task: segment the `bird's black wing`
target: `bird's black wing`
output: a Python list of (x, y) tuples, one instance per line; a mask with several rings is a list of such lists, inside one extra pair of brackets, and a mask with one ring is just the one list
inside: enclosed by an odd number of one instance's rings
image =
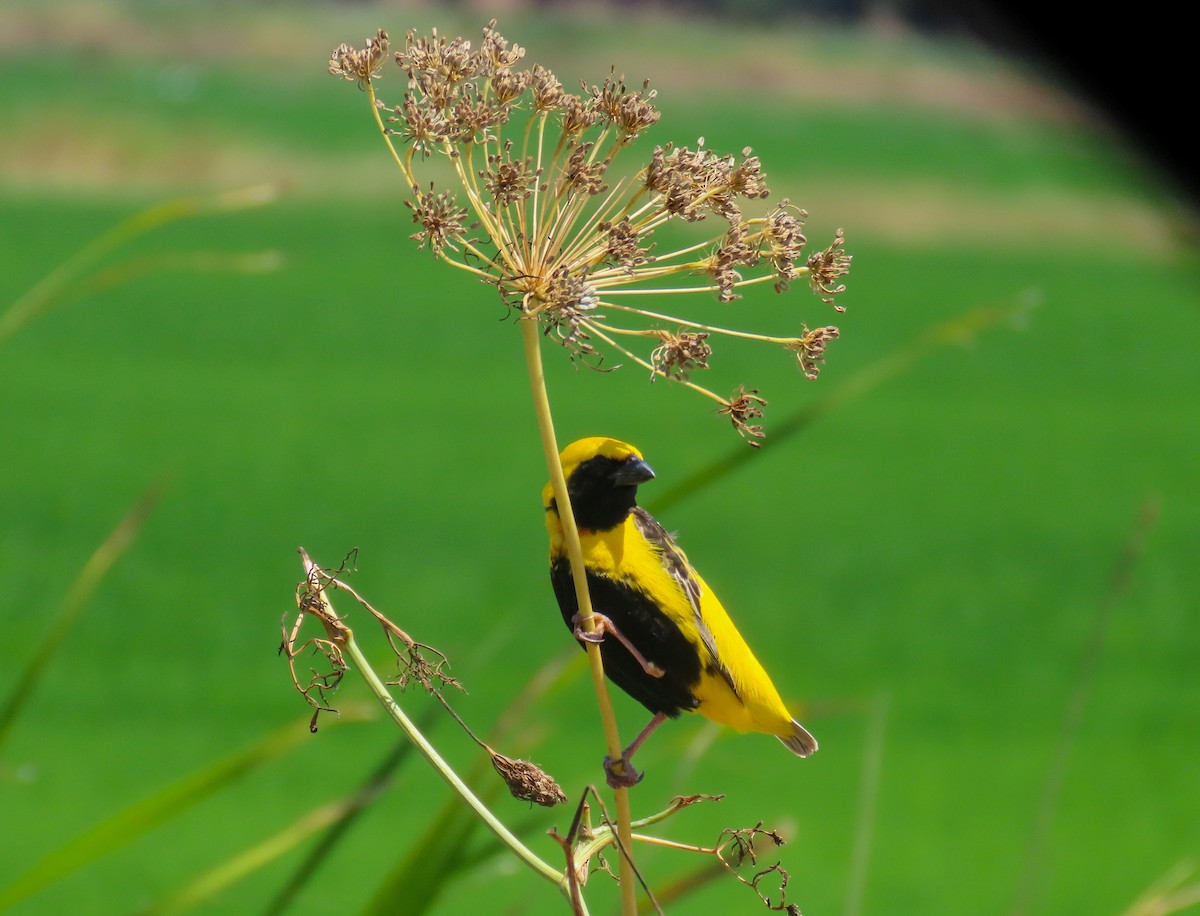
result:
[(662, 526), (651, 514), (641, 507), (635, 507), (631, 515), (639, 532), (660, 554), (664, 568), (678, 584), (692, 607), (695, 626), (702, 642), (712, 659), (706, 667), (713, 673), (723, 678), (736, 696), (738, 693), (731, 674), (721, 659), (712, 633), (704, 619), (701, 609), (702, 597), (701, 585), (684, 553)]

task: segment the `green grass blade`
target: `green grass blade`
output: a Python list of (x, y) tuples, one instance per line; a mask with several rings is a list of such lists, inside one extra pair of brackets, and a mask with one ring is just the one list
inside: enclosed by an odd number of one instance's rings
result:
[[(298, 743), (310, 737), (307, 716), (303, 722), (293, 722), (269, 734), (253, 745), (198, 770), (180, 780), (129, 806), (103, 822), (81, 833), (32, 867), (7, 887), (0, 889), (0, 909), (12, 906), (78, 869), (102, 858), (154, 828), (189, 809), (250, 771), (293, 749)], [(341, 709), (340, 722), (366, 718), (366, 709)]]
[(1008, 306), (982, 306), (971, 309), (947, 321), (931, 327), (913, 342), (883, 357), (849, 377), (839, 386), (772, 425), (760, 449), (748, 449), (740, 444), (662, 492), (653, 502), (654, 512), (661, 513), (696, 492), (713, 484), (755, 457), (756, 452), (778, 447), (787, 439), (805, 430), (827, 413), (869, 392), (895, 377), (919, 360), (948, 345), (965, 343), (986, 329), (1005, 320), (1013, 321), (1029, 309), (1029, 302), (1019, 301)]
[(1053, 822), (1066, 789), (1069, 765), (1081, 732), (1088, 704), (1095, 686), (1098, 670), (1108, 642), (1113, 620), (1121, 602), (1129, 588), (1133, 574), (1147, 548), (1147, 542), (1157, 523), (1161, 509), (1157, 499), (1152, 497), (1145, 500), (1115, 559), (1107, 589), (1094, 609), (1088, 641), (1083, 648), (1071, 689), (1063, 708), (1056, 741), (1044, 778), (1016, 890), (1013, 915), (1034, 912), (1046, 878), (1046, 863), (1050, 857)]
[(286, 854), (315, 833), (336, 824), (356, 809), (356, 798), (352, 797), (325, 804), (313, 810), (272, 836), (222, 863), (142, 912), (159, 916), (184, 912), (209, 900), (238, 881)]
[[(340, 835), (358, 815), (373, 803), (386, 789), (391, 782), (394, 771), (415, 749), (406, 742), (397, 746), (353, 795), (318, 807), (267, 839), (218, 865), (144, 911), (155, 916), (180, 913), (207, 901), (236, 882), (280, 858), (320, 831)], [(281, 912), (295, 896), (294, 891), (303, 885), (302, 880), (298, 885), (289, 884), (284, 893), (271, 908), (270, 912)], [(318, 857), (324, 857), (328, 845), (321, 843), (316, 851)]]
[(1123, 916), (1165, 916), (1193, 907), (1200, 906), (1200, 881), (1194, 880), (1196, 872), (1195, 862), (1183, 861), (1175, 865), (1156, 881), (1124, 912)]
[(211, 214), (232, 212), (269, 203), (277, 198), (279, 190), (275, 185), (266, 184), (214, 194), (181, 197), (161, 203), (136, 213), (108, 229), (64, 261), (21, 296), (0, 317), (0, 347), (30, 321), (59, 302), (106, 256), (140, 236), (176, 221)]
[[(333, 850), (349, 832), (358, 818), (391, 782), (397, 770), (410, 758), (415, 749), (409, 741), (399, 741), (353, 796), (360, 803), (347, 809), (342, 816), (330, 823), (311, 851), (298, 865), (264, 911), (264, 916), (270, 916), (287, 912), (308, 882), (316, 875)], [(428, 728), (432, 716), (421, 719), (420, 728)]]
[(161, 481), (147, 488), (139, 499), (87, 561), (67, 593), (48, 630), (37, 645), (24, 669), (11, 682), (14, 688), (0, 703), (0, 747), (2, 747), (13, 724), (24, 705), (34, 693), (41, 676), (83, 609), (92, 597), (100, 583), (118, 559), (134, 540), (166, 489)]
[[(419, 839), (412, 845), (409, 852), (384, 879), (362, 911), (362, 916), (392, 916), (399, 912), (415, 915), (429, 911), (447, 883), (451, 880), (462, 864), (463, 851), (479, 826), (479, 821), (457, 797), (450, 797), (442, 807), (438, 815), (431, 820)], [(491, 782), (479, 791), (480, 797), (490, 806), (498, 796), (495, 783)], [(470, 782), (478, 787), (477, 779)]]

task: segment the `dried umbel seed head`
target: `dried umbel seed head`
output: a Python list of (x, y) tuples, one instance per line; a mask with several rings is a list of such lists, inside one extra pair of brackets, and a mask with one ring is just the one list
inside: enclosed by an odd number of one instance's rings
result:
[(509, 70), (525, 56), (525, 49), (516, 45), (512, 45), (496, 31), (497, 20), (492, 19), (484, 30), (479, 53), (482, 62), (480, 70), (489, 75)]
[(511, 144), (506, 142), (504, 152), (488, 155), (488, 169), (478, 172), (479, 176), (484, 179), (484, 185), (497, 207), (502, 209), (514, 203), (528, 199), (534, 192), (541, 172), (533, 170), (533, 158), (528, 156), (522, 160), (512, 160), (511, 155)]
[(420, 242), (421, 249), (429, 242), (436, 254), (446, 247), (457, 250), (455, 243), (463, 238), (466, 232), (465, 221), (470, 213), (458, 204), (453, 194), (447, 191), (435, 194), (432, 190), (418, 194), (416, 203), (404, 201), (413, 212), (412, 221), (421, 224), (422, 230), (409, 237)]
[(406, 94), (402, 104), (393, 109), (395, 116), (388, 119), (391, 123), (399, 123), (402, 127), (392, 132), (399, 136), (417, 152), (424, 156), (432, 155), (453, 134), (451, 124), (442, 111), (411, 94)]
[(590, 338), (586, 331), (586, 324), (599, 303), (594, 288), (588, 282), (586, 275), (571, 272), (563, 265), (555, 269), (537, 297), (541, 300), (537, 315), (544, 325), (546, 335), (554, 334), (563, 345), (580, 355), (590, 355), (596, 351), (588, 342)]
[(333, 75), (359, 84), (360, 88), (366, 88), (372, 80), (380, 76), (383, 62), (386, 58), (389, 46), (389, 40), (386, 31), (379, 29), (375, 37), (367, 39), (365, 47), (361, 50), (356, 50), (343, 43), (332, 53), (329, 63), (329, 72)]
[(744, 159), (730, 171), (728, 179), (730, 190), (735, 194), (748, 199), (760, 199), (769, 197), (770, 193), (765, 181), (766, 177), (761, 170), (761, 163), (759, 157), (752, 155), (751, 147), (745, 147), (742, 152)]
[(650, 261), (649, 248), (639, 247), (639, 233), (627, 216), (619, 222), (615, 223), (603, 221), (597, 225), (597, 230), (605, 236), (603, 263), (622, 267), (628, 272)]
[(661, 116), (652, 103), (658, 92), (649, 89), (649, 80), (644, 82), (641, 91), (630, 92), (627, 88), (623, 77), (617, 78), (613, 70), (603, 84), (591, 87), (591, 106), (601, 120), (618, 127), (623, 141), (630, 142), (642, 132), (657, 123)]
[(743, 278), (736, 268), (740, 266), (753, 267), (758, 264), (760, 257), (757, 247), (748, 241), (747, 228), (743, 223), (731, 223), (724, 239), (707, 261), (707, 269), (719, 291), (718, 297), (720, 302), (727, 303), (740, 298), (734, 291)]
[(551, 71), (536, 63), (530, 72), (529, 85), (531, 89), (533, 108), (534, 112), (547, 112), (556, 110), (563, 105), (566, 94), (561, 83)]
[(661, 331), (662, 343), (651, 353), (651, 362), (655, 369), (651, 376), (652, 381), (659, 376), (684, 380), (688, 379), (691, 369), (708, 369), (707, 361), (713, 350), (707, 342), (710, 334), (699, 332), (683, 332), (675, 334)]
[(824, 360), (824, 355), (827, 344), (839, 336), (839, 329), (833, 325), (809, 330), (805, 325), (803, 335), (787, 346), (795, 352), (801, 369), (809, 380), (816, 380), (819, 374), (820, 366)]
[(777, 279), (774, 287), (777, 292), (784, 292), (799, 274), (794, 262), (801, 257), (807, 240), (802, 230), (808, 215), (807, 211), (792, 207), (786, 199), (768, 214), (763, 231), (767, 254)]
[[(420, 229), (412, 237), (440, 258), (493, 286), (517, 319), (532, 322), (593, 368), (600, 368), (605, 350), (712, 399), (751, 444), (764, 435), (758, 422), (766, 401), (743, 387), (729, 400), (691, 379), (693, 370), (706, 369), (717, 339), (764, 341), (793, 354), (807, 378), (815, 378), (837, 329), (824, 327), (795, 336), (774, 336), (685, 318), (676, 311), (645, 307), (648, 302), (700, 293), (730, 305), (755, 284), (783, 291), (805, 276), (814, 294), (833, 305), (851, 263), (840, 229), (831, 246), (805, 259), (805, 211), (785, 200), (758, 216), (748, 211), (770, 195), (763, 164), (748, 145), (732, 156), (710, 150), (701, 136), (693, 146), (659, 145), (633, 170), (619, 160), (637, 137), (658, 125), (656, 94), (645, 81), (631, 84), (613, 68), (603, 80), (569, 92), (551, 70), (537, 64), (522, 69), (525, 51), (500, 35), (493, 20), (478, 41), (409, 32), (395, 59), (407, 79), (401, 103), (387, 108), (374, 94), (381, 63), (389, 53), (386, 33), (380, 31), (360, 52), (343, 45), (331, 55), (330, 72), (363, 86), (412, 197), (406, 203)], [(691, 240), (669, 247), (658, 232), (671, 223), (701, 223), (716, 216), (718, 227), (697, 241), (698, 229), (684, 227)], [(440, 176), (451, 175), (456, 191), (439, 189), (415, 174), (442, 156)]]
[(761, 425), (753, 425), (750, 421), (761, 418), (767, 401), (759, 396), (757, 389), (746, 390), (744, 386), (740, 386), (731, 398), (718, 408), (719, 413), (729, 417), (736, 430), (754, 447), (759, 447), (760, 442), (754, 441), (764, 438), (765, 434)]
[(808, 263), (810, 274), (810, 283), (813, 289), (822, 299), (840, 312), (846, 309), (835, 303), (834, 297), (845, 291), (846, 286), (836, 282), (849, 272), (852, 256), (844, 252), (844, 234), (842, 229), (838, 229), (833, 242), (828, 248), (810, 257)]
[(602, 193), (608, 189), (608, 185), (602, 182), (607, 163), (603, 161), (592, 161), (591, 154), (595, 145), (591, 143), (582, 143), (577, 146), (568, 159), (562, 177), (563, 186), (575, 192), (580, 192), (590, 195)]

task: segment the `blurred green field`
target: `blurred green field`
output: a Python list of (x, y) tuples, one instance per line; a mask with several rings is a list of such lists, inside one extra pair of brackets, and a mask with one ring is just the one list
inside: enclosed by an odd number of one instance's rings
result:
[[(844, 224), (855, 261), (841, 317), (805, 293), (746, 295), (735, 320), (761, 329), (839, 323), (820, 381), (808, 384), (787, 359), (733, 347), (713, 360), (718, 390), (746, 381), (771, 399), (766, 428), (849, 389), (882, 361), (909, 351), (914, 361), (861, 396), (835, 403), (799, 435), (777, 437), (736, 471), (663, 513), (823, 747), (802, 763), (759, 736), (713, 735), (692, 719), (664, 728), (638, 757), (649, 775), (634, 793), (635, 815), (660, 810), (674, 794), (727, 792), (724, 802), (678, 814), (662, 831), (678, 841), (712, 842), (723, 827), (767, 822), (791, 840), (779, 853), (804, 913), (1123, 913), (1163, 873), (1200, 855), (1200, 703), (1197, 698), (1200, 387), (1195, 355), (1200, 319), (1194, 225), (1142, 162), (1059, 90), (974, 48), (874, 32), (826, 32), (792, 23), (769, 30), (598, 15), (506, 17), (500, 29), (568, 82), (602, 80), (609, 65), (662, 86), (662, 121), (648, 139), (756, 151), (776, 194), (808, 208), (814, 247)], [(358, 547), (354, 585), (421, 639), (446, 651), (467, 688), (455, 708), (484, 732), (544, 663), (576, 656), (548, 589), (539, 493), (545, 477), (516, 329), (490, 291), (414, 249), (401, 188), (358, 91), (324, 75), (324, 52), (385, 26), (398, 38), (409, 26), (476, 35), (483, 22), (396, 8), (59, 5), (5, 12), (0, 111), (10, 142), (0, 156), (0, 310), (105, 228), (155, 200), (284, 179), (288, 190), (270, 207), (178, 222), (139, 241), (129, 253), (279, 251), (285, 266), (269, 274), (157, 271), (62, 302), (0, 347), (6, 443), (0, 463), (0, 572), (6, 585), (10, 676), (16, 676), (87, 557), (149, 485), (165, 479), (166, 496), (96, 594), (0, 748), (0, 889), (83, 830), (200, 767), (308, 714), (276, 653), (280, 618), (293, 612), (299, 543), (330, 566)], [(359, 784), (397, 740), (383, 720), (336, 724), (327, 716), (319, 734), (190, 811), (12, 908), (15, 913), (131, 913)], [(644, 502), (717, 459), (746, 449), (703, 401), (628, 368), (608, 375), (580, 370), (546, 347), (560, 440), (607, 433), (639, 444), (659, 474)], [(449, 793), (424, 766), (409, 765), (323, 864), (293, 912), (358, 911), (398, 858), (410, 855)], [(577, 799), (603, 753), (589, 685), (576, 675), (535, 704), (508, 754), (536, 759)], [(434, 912), (564, 912), (556, 895), (476, 835)], [(198, 912), (261, 912), (301, 858), (296, 852), (232, 886)], [(497, 809), (548, 859), (572, 815), (502, 799)], [(982, 306), (1015, 312), (960, 343), (919, 352), (922, 333)], [(726, 879), (667, 912), (758, 912), (752, 893)], [(654, 849), (639, 859), (653, 887), (700, 864), (682, 853)], [(1145, 505), (1159, 512), (1123, 588), (1112, 579)], [(467, 769), (475, 749), (442, 719), (433, 735)], [(863, 776), (878, 723), (883, 726), (877, 786)], [(618, 697), (624, 734), (643, 725), (641, 707)], [(597, 913), (616, 899), (601, 875), (588, 888)], [(367, 694), (351, 676), (334, 702), (350, 709)], [(1074, 701), (1081, 717), (1064, 750), (1064, 710)], [(388, 72), (380, 93), (398, 99), (399, 74)]]

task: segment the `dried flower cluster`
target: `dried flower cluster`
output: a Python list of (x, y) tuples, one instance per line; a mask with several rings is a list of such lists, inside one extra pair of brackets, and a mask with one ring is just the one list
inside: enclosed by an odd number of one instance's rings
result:
[(520, 800), (533, 802), (543, 807), (552, 807), (567, 801), (567, 797), (557, 782), (547, 773), (538, 766), (528, 761), (511, 758), (494, 751), (490, 751), (490, 756), (493, 766), (509, 788), (513, 796)]
[[(515, 69), (526, 52), (499, 35), (492, 21), (476, 48), (466, 39), (407, 34), (404, 49), (393, 55), (408, 81), (401, 103), (389, 107), (375, 97), (374, 85), (390, 46), (382, 29), (360, 51), (341, 45), (331, 56), (329, 72), (367, 89), (381, 129), (412, 193), (407, 204), (419, 229), (412, 237), (440, 258), (496, 286), (504, 302), (524, 320), (535, 320), (576, 357), (598, 365), (600, 344), (647, 368), (653, 378), (670, 378), (717, 401), (719, 409), (752, 444), (763, 435), (757, 420), (766, 401), (741, 387), (726, 399), (693, 382), (690, 372), (706, 369), (714, 336), (766, 341), (795, 353), (804, 375), (814, 380), (837, 327), (804, 328), (799, 336), (777, 337), (717, 327), (630, 305), (633, 296), (707, 292), (725, 304), (734, 301), (743, 287), (768, 281), (778, 293), (803, 276), (821, 299), (834, 306), (850, 264), (841, 229), (828, 248), (804, 260), (806, 212), (783, 200), (759, 217), (744, 216), (742, 204), (770, 196), (760, 161), (748, 147), (738, 156), (716, 154), (704, 146), (656, 146), (647, 165), (630, 175), (618, 175), (612, 166), (620, 153), (660, 119), (648, 83), (632, 89), (612, 71), (604, 81), (571, 94), (547, 68)], [(656, 253), (653, 233), (672, 220), (695, 223), (714, 218), (720, 227), (702, 243)], [(461, 186), (454, 191), (422, 188), (415, 171), (432, 155), (446, 156)], [(638, 337), (652, 345), (648, 354), (634, 353)]]

